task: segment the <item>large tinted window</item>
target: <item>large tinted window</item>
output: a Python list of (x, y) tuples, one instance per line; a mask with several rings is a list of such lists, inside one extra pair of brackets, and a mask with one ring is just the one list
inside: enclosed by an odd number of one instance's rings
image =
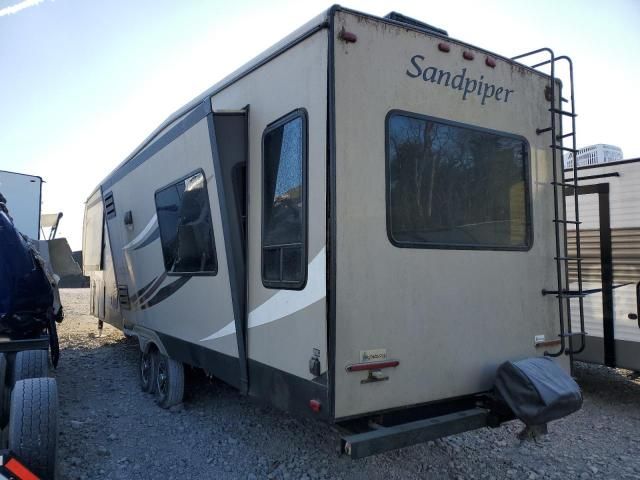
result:
[(155, 196), (156, 207), (165, 267), (168, 273), (209, 274), (217, 274), (217, 262), (211, 217), (205, 178), (202, 173), (197, 173), (165, 188), (157, 192)]
[(268, 287), (277, 288), (299, 289), (303, 287), (306, 279), (306, 119), (304, 112), (296, 111), (266, 129), (263, 139), (263, 210), (262, 267), (263, 284)]
[(388, 232), (393, 243), (399, 246), (420, 247), (510, 249), (526, 249), (530, 247), (531, 239), (529, 204), (527, 143), (521, 138), (404, 113), (393, 112), (387, 117), (387, 166)]

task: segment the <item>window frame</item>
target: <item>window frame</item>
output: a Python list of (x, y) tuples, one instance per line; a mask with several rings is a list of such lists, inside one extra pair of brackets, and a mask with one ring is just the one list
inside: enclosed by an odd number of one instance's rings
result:
[[(261, 171), (260, 175), (261, 229), (260, 249), (261, 273), (261, 280), (264, 287), (269, 289), (288, 290), (302, 290), (306, 287), (308, 276), (308, 156), (308, 114), (306, 108), (297, 108), (280, 117), (266, 126), (261, 136)], [(264, 257), (265, 245), (265, 194), (264, 190), (265, 182), (265, 138), (272, 131), (298, 118), (302, 119), (302, 199), (303, 205), (301, 210), (303, 227), (302, 236), (302, 253), (301, 266), (303, 270), (303, 275), (301, 281), (294, 282), (279, 280), (275, 281), (265, 279), (264, 263)]]
[[(532, 249), (534, 240), (534, 232), (531, 190), (531, 147), (529, 141), (524, 136), (469, 124), (398, 109), (391, 109), (385, 117), (385, 188), (386, 226), (387, 236), (391, 244), (399, 248), (427, 249), (462, 250), (493, 251), (514, 251), (525, 252)], [(399, 115), (420, 120), (497, 135), (504, 137), (522, 141), (525, 147), (523, 167), (524, 171), (525, 217), (525, 236), (524, 245), (511, 246), (499, 245), (458, 244), (448, 243), (422, 242), (402, 242), (395, 239), (391, 227), (391, 197), (390, 170), (389, 127), (390, 119), (395, 115)]]
[(206, 176), (206, 174), (202, 168), (199, 168), (187, 174), (159, 188), (154, 191), (154, 208), (156, 215), (158, 215), (157, 198), (158, 193), (170, 187), (174, 186), (199, 173), (202, 174), (204, 181), (204, 188), (209, 206), (209, 213), (211, 224), (215, 265), (215, 269), (213, 270), (201, 272), (172, 272), (168, 271), (164, 260), (164, 247), (160, 225), (160, 219), (158, 216), (158, 226), (163, 268), (167, 276), (217, 276), (219, 269), (219, 262), (217, 252), (217, 243), (215, 237), (215, 231), (211, 209), (211, 203), (208, 190), (208, 182)]

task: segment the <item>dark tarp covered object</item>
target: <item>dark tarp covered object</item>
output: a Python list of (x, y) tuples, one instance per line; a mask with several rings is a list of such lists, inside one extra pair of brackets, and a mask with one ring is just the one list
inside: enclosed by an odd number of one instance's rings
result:
[(9, 336), (13, 338), (25, 338), (40, 334), (45, 329), (49, 327), (51, 311), (54, 300), (54, 293), (53, 288), (44, 270), (28, 240), (19, 233), (6, 213), (0, 210), (0, 334)]
[(495, 384), (496, 393), (511, 409), (515, 415), (527, 425), (542, 425), (570, 414), (580, 409), (583, 401), (580, 389), (576, 382), (554, 361), (548, 357), (537, 357), (514, 362), (505, 362), (498, 369)]

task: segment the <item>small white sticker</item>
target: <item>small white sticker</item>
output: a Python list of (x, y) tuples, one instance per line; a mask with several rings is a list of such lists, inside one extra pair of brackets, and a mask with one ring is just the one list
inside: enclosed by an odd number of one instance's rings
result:
[(370, 350), (360, 351), (360, 362), (368, 362), (386, 360), (387, 356), (386, 349), (374, 349)]
[(545, 335), (536, 335), (534, 338), (535, 344), (539, 344), (545, 342)]

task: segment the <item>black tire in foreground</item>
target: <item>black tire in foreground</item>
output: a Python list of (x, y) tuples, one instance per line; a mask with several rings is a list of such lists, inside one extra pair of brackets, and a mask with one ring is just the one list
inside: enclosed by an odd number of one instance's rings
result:
[(54, 479), (56, 472), (57, 430), (58, 396), (56, 380), (52, 378), (34, 378), (17, 381), (12, 392), (9, 425), (8, 447), (20, 458), (31, 471), (45, 479)]
[(26, 350), (24, 351), (19, 351), (15, 357), (13, 369), (13, 382), (26, 379), (48, 377), (49, 367), (48, 351), (44, 350)]
[(159, 353), (154, 353), (156, 360), (156, 392), (158, 399), (158, 404), (163, 408), (168, 408), (182, 403), (184, 392), (184, 368), (182, 363), (167, 357)]
[(143, 392), (151, 393), (155, 393), (157, 386), (156, 378), (157, 370), (157, 355), (153, 350), (147, 349), (147, 351), (140, 354), (140, 366), (139, 368), (141, 388)]

